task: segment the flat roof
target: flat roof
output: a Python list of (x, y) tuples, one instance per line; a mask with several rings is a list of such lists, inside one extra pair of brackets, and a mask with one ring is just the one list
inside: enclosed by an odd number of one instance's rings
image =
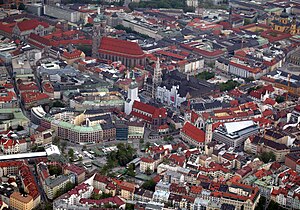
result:
[(34, 152), (32, 153), (23, 153), (17, 154), (5, 155), (1, 155), (0, 157), (0, 161), (6, 160), (19, 159), (35, 158), (38, 157), (46, 157), (47, 155), (47, 153), (45, 152)]

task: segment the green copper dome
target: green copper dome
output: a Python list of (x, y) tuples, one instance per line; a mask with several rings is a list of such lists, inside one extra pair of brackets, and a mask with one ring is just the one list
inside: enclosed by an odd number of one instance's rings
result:
[(100, 22), (107, 19), (105, 17), (102, 13), (98, 14), (93, 20), (95, 22)]

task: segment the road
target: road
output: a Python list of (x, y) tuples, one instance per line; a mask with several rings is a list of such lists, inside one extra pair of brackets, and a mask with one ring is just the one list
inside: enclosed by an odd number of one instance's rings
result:
[(38, 177), (36, 169), (33, 165), (29, 165), (30, 169), (33, 174), (33, 176), (38, 187), (39, 193), (41, 196), (42, 203), (43, 202), (47, 202), (49, 201), (47, 197), (45, 192), (44, 191), (42, 187), (42, 185), (37, 177)]

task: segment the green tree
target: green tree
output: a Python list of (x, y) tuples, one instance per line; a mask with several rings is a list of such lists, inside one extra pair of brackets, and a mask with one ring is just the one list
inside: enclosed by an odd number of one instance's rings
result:
[(98, 200), (107, 198), (112, 197), (112, 194), (110, 193), (101, 193), (103, 194), (92, 193), (91, 198), (91, 199)]
[(152, 172), (149, 166), (148, 166), (145, 172), (147, 175), (151, 175), (152, 173)]
[(24, 127), (20, 125), (18, 125), (16, 130), (19, 131), (25, 130), (24, 129)]
[(276, 157), (274, 153), (270, 151), (271, 152), (264, 152), (259, 155), (259, 158), (265, 163), (267, 163), (272, 162), (276, 160)]
[(125, 210), (134, 210), (134, 204), (126, 203)]
[(145, 147), (146, 148), (148, 149), (151, 145), (150, 142), (146, 142)]
[(283, 208), (280, 208), (279, 204), (276, 202), (272, 200), (271, 200), (267, 208), (267, 210), (276, 210), (274, 209), (278, 210)]
[(264, 209), (266, 202), (266, 198), (263, 196), (261, 196), (259, 201), (256, 207), (255, 206), (255, 210), (264, 210), (265, 208)]
[(17, 5), (16, 4), (12, 4), (10, 8), (13, 9), (17, 9)]
[(282, 96), (277, 96), (275, 100), (277, 103), (281, 103), (285, 101), (285, 98)]
[(127, 174), (130, 176), (135, 177), (136, 173), (135, 172), (135, 166), (132, 162), (128, 167)]
[(56, 145), (57, 146), (61, 145), (60, 144), (60, 138), (57, 136), (55, 136), (52, 142), (52, 144)]
[(67, 143), (65, 141), (61, 143), (61, 149), (64, 154), (65, 148), (66, 150)]
[(118, 144), (117, 147), (118, 149), (119, 150), (110, 152), (107, 156), (107, 161), (113, 164), (117, 163), (118, 164), (121, 166), (126, 166), (130, 161), (134, 159), (135, 155), (135, 150), (129, 145), (125, 145), (122, 143)]
[(57, 100), (52, 103), (52, 107), (65, 107), (65, 104), (62, 102), (58, 100)]
[(51, 176), (54, 175), (56, 175), (57, 176), (62, 174), (62, 168), (58, 166), (54, 165), (49, 165), (48, 168), (49, 172)]
[(89, 23), (85, 24), (85, 27), (92, 27), (94, 25), (92, 23)]
[(91, 56), (92, 54), (92, 47), (88, 45), (77, 45), (76, 47), (77, 49), (82, 51), (87, 56)]
[(143, 183), (142, 188), (147, 189), (145, 190), (155, 191), (156, 182), (152, 179), (149, 180)]
[(250, 19), (244, 19), (244, 25), (248, 25), (252, 23), (251, 22)]
[(68, 156), (69, 154), (70, 159), (74, 159), (74, 151), (71, 147), (68, 151)]
[(25, 5), (22, 3), (20, 3), (18, 9), (19, 10), (25, 10)]
[(229, 80), (227, 82), (221, 83), (219, 84), (221, 92), (222, 91), (229, 91), (240, 85), (237, 81)]

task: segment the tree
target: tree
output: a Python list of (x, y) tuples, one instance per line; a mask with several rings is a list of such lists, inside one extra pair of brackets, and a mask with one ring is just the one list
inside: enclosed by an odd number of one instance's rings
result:
[(118, 144), (117, 147), (118, 149), (119, 150), (110, 152), (107, 156), (107, 162), (112, 164), (116, 164), (116, 163), (121, 166), (126, 166), (130, 161), (134, 159), (135, 155), (135, 150), (129, 145), (125, 145), (122, 143)]
[(54, 145), (59, 146), (60, 144), (60, 138), (57, 136), (55, 136), (52, 142)]
[(92, 27), (94, 25), (92, 23), (89, 23), (85, 24), (85, 27)]
[(17, 5), (16, 4), (12, 4), (11, 7), (11, 9), (17, 9)]
[(74, 151), (71, 147), (68, 151), (68, 156), (69, 154), (70, 159), (74, 159)]
[(151, 175), (152, 172), (149, 166), (148, 166), (145, 172), (147, 175)]
[(240, 85), (237, 81), (229, 80), (227, 82), (221, 83), (219, 84), (221, 92), (222, 91), (229, 91)]
[(20, 3), (18, 9), (19, 10), (25, 10), (25, 5), (22, 3)]
[(151, 145), (150, 142), (146, 142), (145, 147), (146, 148), (148, 149)]
[(255, 210), (264, 210), (265, 205), (266, 201), (266, 198), (263, 196), (261, 196), (259, 201), (256, 207), (255, 206)]
[(56, 175), (57, 176), (62, 174), (62, 170), (61, 167), (53, 165), (49, 165), (48, 168), (49, 172), (51, 176), (54, 175)]
[(18, 125), (16, 130), (19, 131), (25, 130), (24, 129), (24, 127), (20, 125)]
[(65, 147), (66, 149), (67, 143), (66, 142), (62, 142), (61, 145), (62, 152), (64, 153)]
[(156, 182), (152, 179), (149, 180), (143, 183), (142, 188), (147, 189), (145, 190), (155, 191)]
[(91, 56), (92, 54), (92, 47), (88, 45), (77, 45), (76, 47), (77, 49), (82, 51), (87, 56)]
[(107, 198), (112, 197), (112, 194), (110, 193), (101, 193), (103, 194), (92, 193), (91, 198), (91, 199), (98, 200)]
[(127, 174), (130, 176), (134, 177), (136, 175), (135, 170), (135, 166), (132, 162), (128, 167)]
[(88, 148), (86, 147), (88, 146), (84, 145), (83, 144), (82, 151), (84, 151)]
[(277, 96), (275, 100), (277, 103), (281, 103), (285, 101), (285, 98), (282, 96)]
[(244, 26), (247, 25), (249, 25), (251, 23), (250, 19), (244, 19)]
[(280, 207), (278, 203), (272, 200), (271, 200), (267, 208), (267, 210), (276, 210), (274, 209), (279, 210), (280, 208)]
[(58, 100), (57, 100), (52, 103), (52, 107), (65, 107), (65, 104)]
[(134, 210), (134, 204), (126, 203), (125, 210)]
[(271, 151), (269, 152), (264, 152), (259, 155), (259, 157), (264, 163), (268, 163), (276, 160), (276, 158), (275, 154)]
[(246, 84), (247, 83), (251, 82), (255, 80), (253, 77), (248, 77), (246, 78), (245, 79)]
[(171, 142), (174, 138), (173, 136), (165, 136), (163, 140), (167, 142)]

